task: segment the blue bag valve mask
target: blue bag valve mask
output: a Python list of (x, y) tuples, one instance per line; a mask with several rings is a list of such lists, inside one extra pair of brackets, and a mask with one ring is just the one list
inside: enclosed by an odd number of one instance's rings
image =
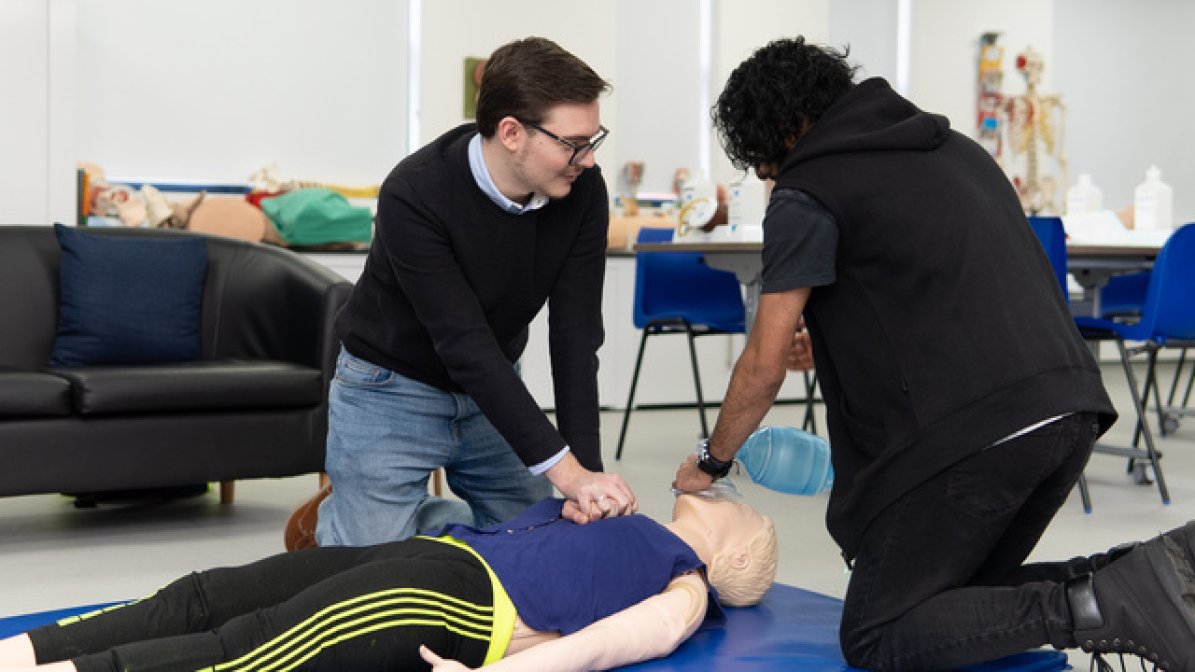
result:
[(830, 489), (833, 483), (833, 472), (831, 464), (829, 444), (819, 436), (791, 427), (762, 427), (750, 435), (736, 455), (736, 460), (740, 462), (755, 483), (776, 491), (799, 495), (813, 495)]

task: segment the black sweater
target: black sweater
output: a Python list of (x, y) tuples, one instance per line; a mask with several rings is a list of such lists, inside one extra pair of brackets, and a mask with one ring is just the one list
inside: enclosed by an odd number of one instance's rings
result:
[(1099, 411), (1104, 429), (1116, 418), (1095, 362), (1076, 330), (1054, 274), (1007, 178), (980, 146), (950, 129), (945, 117), (925, 113), (892, 91), (882, 79), (871, 79), (858, 84), (811, 126), (782, 164), (778, 187), (804, 190), (832, 212), (839, 230), (835, 283), (813, 289), (805, 315), (813, 338), (816, 365), (825, 396), (836, 477), (828, 513), (828, 528), (850, 558), (871, 518), (896, 499), (946, 467), (1038, 421), (1074, 411)]
[[(361, 277), (337, 322), (338, 337), (352, 354), (439, 389), (469, 394), (526, 465), (536, 465), (568, 446), (586, 468), (601, 470), (597, 385), (597, 350), (603, 340), (601, 301), (608, 222), (608, 203), (604, 182), (597, 168), (582, 172), (568, 196), (524, 215), (508, 214), (486, 196), (477, 185), (469, 168), (467, 146), (476, 128), (470, 123), (448, 132), (400, 163), (385, 180), (379, 198), (375, 237)], [(547, 301), (549, 311), (551, 361), (559, 432), (543, 413), (513, 368), (528, 342), (528, 326)]]

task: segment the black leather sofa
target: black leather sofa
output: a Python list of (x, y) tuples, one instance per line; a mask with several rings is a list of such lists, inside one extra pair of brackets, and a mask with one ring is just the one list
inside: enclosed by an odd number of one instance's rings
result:
[[(207, 237), (208, 262), (203, 291), (201, 361), (176, 364), (50, 368), (48, 364), (56, 332), (58, 292), (59, 246), (52, 226), (0, 226), (0, 495), (43, 493), (100, 493), (221, 482), (221, 502), (232, 502), (234, 480), (320, 472), (323, 467), (328, 387), (339, 348), (332, 327), (335, 316), (351, 292), (351, 282), (289, 250), (224, 238)], [(198, 235), (172, 231), (139, 229), (88, 229), (101, 235), (154, 236)]]

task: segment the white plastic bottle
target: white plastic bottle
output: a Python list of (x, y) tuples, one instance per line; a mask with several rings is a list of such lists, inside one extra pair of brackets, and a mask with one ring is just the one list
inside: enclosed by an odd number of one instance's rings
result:
[(1080, 174), (1077, 183), (1068, 190), (1066, 215), (1075, 215), (1095, 212), (1102, 209), (1102, 191), (1093, 183), (1090, 174)]
[(1155, 166), (1150, 166), (1146, 173), (1146, 180), (1135, 188), (1134, 195), (1134, 229), (1139, 230), (1164, 230), (1173, 228), (1172, 213), (1173, 194), (1170, 186), (1161, 181), (1161, 171)]
[(677, 235), (681, 237), (702, 233), (702, 228), (715, 216), (717, 209), (717, 193), (715, 185), (707, 179), (701, 171), (695, 171), (681, 186), (679, 205), (679, 225), (677, 229)]
[(729, 188), (728, 223), (731, 236), (738, 239), (756, 242), (762, 241), (762, 223), (767, 205), (767, 191), (765, 183), (757, 178), (753, 171), (747, 171), (741, 180), (730, 183)]

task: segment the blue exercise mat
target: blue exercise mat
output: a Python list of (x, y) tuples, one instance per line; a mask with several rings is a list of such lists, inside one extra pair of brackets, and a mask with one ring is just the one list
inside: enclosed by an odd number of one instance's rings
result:
[[(657, 672), (698, 670), (716, 672), (790, 671), (794, 670), (836, 672), (855, 669), (847, 666), (840, 653), (837, 634), (842, 607), (841, 600), (777, 583), (768, 593), (759, 606), (743, 609), (728, 609), (725, 623), (705, 624), (671, 656), (623, 668), (629, 670)], [(1022, 653), (999, 660), (964, 668), (968, 672), (1045, 672), (1068, 669), (1067, 657), (1061, 652), (1040, 650)], [(0, 619), (0, 639), (70, 616), (106, 607), (109, 603), (42, 612)]]
[[(705, 624), (669, 657), (640, 663), (622, 669), (653, 672), (702, 670), (711, 672), (766, 671), (778, 672), (791, 670), (835, 672), (858, 669), (848, 666), (843, 659), (838, 641), (838, 630), (842, 609), (841, 600), (776, 583), (758, 606), (744, 609), (728, 608), (725, 624)], [(1069, 669), (1066, 654), (1055, 651), (1039, 650), (1022, 653), (999, 660), (963, 668), (968, 672), (999, 672), (1008, 671), (1041, 672)]]
[(121, 602), (112, 602), (74, 607), (14, 616), (0, 619), (0, 639), (12, 636), (43, 625), (55, 622), (64, 618), (94, 611), (120, 603)]

